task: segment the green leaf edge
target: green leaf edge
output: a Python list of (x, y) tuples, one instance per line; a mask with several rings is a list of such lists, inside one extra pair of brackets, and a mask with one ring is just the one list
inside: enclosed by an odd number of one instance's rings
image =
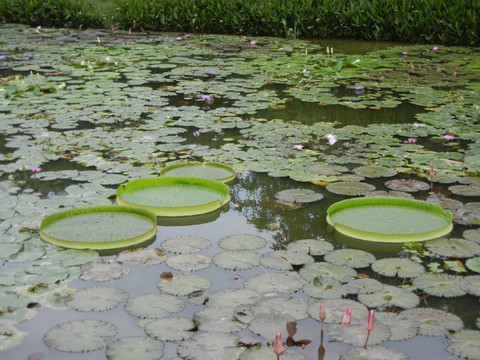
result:
[[(451, 212), (445, 211), (437, 204), (419, 200), (391, 197), (368, 197), (364, 198), (357, 198), (340, 201), (330, 206), (327, 210), (327, 223), (332, 226), (338, 231), (343, 234), (350, 237), (373, 242), (396, 243), (401, 243), (409, 241), (422, 241), (434, 239), (450, 233), (453, 228), (453, 216)], [(448, 222), (445, 226), (435, 230), (420, 233), (404, 234), (382, 234), (374, 232), (370, 232), (356, 229), (339, 223), (334, 223), (331, 219), (330, 215), (339, 210), (356, 206), (367, 206), (370, 205), (385, 205), (406, 206), (420, 208), (444, 216)]]
[[(117, 189), (116, 198), (117, 204), (132, 207), (144, 209), (151, 212), (160, 217), (178, 217), (200, 215), (215, 211), (230, 201), (230, 190), (228, 185), (218, 181), (193, 177), (156, 177), (152, 178), (144, 178), (131, 181), (126, 184), (122, 185)], [(222, 194), (224, 198), (222, 201), (218, 200), (199, 205), (178, 207), (158, 207), (136, 204), (123, 199), (122, 195), (127, 192), (133, 192), (141, 188), (159, 185), (180, 184), (189, 185), (198, 185), (210, 188)]]
[[(143, 209), (124, 206), (98, 206), (78, 208), (56, 213), (45, 217), (40, 226), (40, 235), (41, 239), (49, 243), (67, 248), (76, 249), (109, 250), (126, 247), (142, 243), (154, 237), (157, 231), (157, 226), (156, 217), (153, 213)], [(51, 224), (63, 218), (88, 213), (94, 213), (97, 212), (126, 212), (138, 214), (143, 216), (151, 221), (152, 227), (149, 231), (135, 237), (116, 241), (94, 242), (90, 242), (72, 241), (53, 237), (45, 233), (46, 228)]]
[(181, 167), (196, 166), (200, 165), (203, 166), (208, 166), (220, 168), (226, 170), (233, 175), (223, 178), (219, 179), (215, 179), (215, 180), (223, 183), (227, 183), (234, 180), (236, 178), (236, 174), (234, 169), (224, 164), (215, 162), (201, 163), (203, 162), (186, 162), (177, 164), (169, 165), (163, 168), (159, 173), (163, 176), (169, 176), (167, 172)]

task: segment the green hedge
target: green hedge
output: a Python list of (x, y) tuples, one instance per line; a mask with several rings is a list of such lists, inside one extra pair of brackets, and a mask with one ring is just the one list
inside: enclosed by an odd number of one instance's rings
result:
[[(109, 27), (114, 23), (118, 28), (148, 31), (169, 31), (228, 34), (242, 34), (250, 36), (271, 36), (309, 38), (338, 38), (401, 41), (416, 43), (432, 43), (452, 45), (480, 45), (480, 0), (379, 0), (375, 1), (353, 0), (169, 0), (0, 0), (0, 17), (3, 21), (25, 23), (33, 25), (68, 27)], [(109, 12), (105, 12), (101, 7), (110, 2)]]

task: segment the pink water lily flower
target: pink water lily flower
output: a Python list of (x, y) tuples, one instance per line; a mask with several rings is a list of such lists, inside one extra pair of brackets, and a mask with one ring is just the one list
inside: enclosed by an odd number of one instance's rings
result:
[(31, 167), (31, 171), (37, 173), (42, 171), (42, 168), (40, 167)]
[(370, 310), (367, 317), (366, 326), (365, 326), (368, 332), (364, 346), (364, 348), (366, 348), (368, 341), (370, 333), (374, 328), (374, 324), (375, 312), (374, 310)]
[(443, 138), (448, 141), (455, 139), (456, 138), (452, 135), (444, 135)]
[(283, 353), (284, 349), (280, 332), (277, 332), (275, 338), (273, 345), (273, 350), (277, 357), (277, 360), (281, 359), (280, 358), (280, 355)]
[(411, 143), (416, 143), (417, 139), (413, 137), (409, 138), (408, 137), (408, 142)]
[(436, 46), (431, 49), (434, 51), (436, 51), (440, 48)]
[(342, 324), (345, 325), (350, 325), (351, 317), (351, 309), (347, 307), (342, 318)]

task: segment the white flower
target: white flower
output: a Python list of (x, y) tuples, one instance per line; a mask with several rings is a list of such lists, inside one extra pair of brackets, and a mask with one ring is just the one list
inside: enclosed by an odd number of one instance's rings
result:
[(335, 144), (338, 140), (337, 136), (336, 136), (332, 134), (328, 134), (326, 135), (325, 136), (325, 137), (328, 141), (329, 145), (331, 145)]

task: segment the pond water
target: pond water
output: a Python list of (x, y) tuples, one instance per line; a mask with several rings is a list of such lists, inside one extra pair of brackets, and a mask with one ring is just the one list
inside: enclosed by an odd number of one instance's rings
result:
[[(239, 358), (275, 358), (270, 346), (277, 330), (287, 339), (286, 319), (297, 313), (295, 340), (311, 340), (307, 345), (288, 346), (281, 359), (335, 359), (363, 346), (344, 329), (358, 329), (363, 344), (367, 309), (376, 309), (377, 321), (371, 342), (382, 332), (391, 331), (397, 337), (378, 340), (379, 346), (400, 352), (412, 359), (449, 359), (478, 358), (479, 341), (457, 342), (464, 353), (446, 349), (452, 336), (467, 328), (476, 338), (480, 321), (479, 289), (480, 221), (479, 193), (480, 97), (479, 49), (397, 44), (299, 41), (272, 38), (248, 39), (237, 37), (190, 34), (132, 34), (94, 30), (42, 29), (43, 35), (23, 26), (4, 24), (0, 26), (0, 196), (1, 208), (0, 330), (0, 357), (14, 359), (106, 359), (105, 346), (84, 353), (62, 352), (44, 344), (43, 338), (53, 327), (71, 320), (96, 319), (113, 324), (117, 332), (106, 342), (137, 336), (145, 339), (144, 322), (124, 309), (125, 300), (105, 311), (74, 311), (63, 302), (76, 290), (98, 287), (112, 287), (124, 290), (130, 299), (146, 294), (173, 294), (159, 289), (169, 271), (176, 277), (189, 273), (211, 282), (204, 290), (174, 294), (184, 306), (167, 313), (164, 318), (196, 319), (198, 325), (181, 335), (185, 337), (207, 334), (211, 339), (197, 342), (192, 355), (186, 345), (192, 340), (163, 341), (163, 359), (192, 358), (236, 358), (223, 338), (231, 333), (252, 345)], [(105, 281), (89, 280), (82, 263), (107, 261), (102, 267), (117, 263), (115, 253), (96, 255), (79, 251), (68, 255), (41, 241), (38, 232), (43, 217), (70, 208), (114, 203), (116, 187), (130, 180), (158, 175), (164, 165), (191, 160), (220, 162), (234, 167), (238, 177), (230, 184), (231, 202), (216, 212), (190, 218), (158, 219), (157, 237), (147, 244), (149, 249), (163, 249), (167, 260), (151, 266), (126, 262), (127, 273), (115, 278), (105, 269)], [(436, 202), (454, 214), (455, 229), (446, 237), (464, 252), (447, 254), (445, 249), (419, 247), (374, 243), (342, 237), (326, 221), (328, 207), (341, 200), (368, 195), (372, 190)], [(363, 305), (356, 293), (339, 295), (361, 309), (352, 311), (352, 326), (338, 327), (343, 312), (334, 316), (330, 306), (323, 336), (317, 310), (320, 301), (329, 302), (328, 296), (308, 296), (307, 282), (314, 288), (342, 288), (356, 279), (369, 278), (409, 294), (385, 294), (383, 304)], [(246, 235), (265, 240), (264, 245), (248, 251), (258, 257), (251, 267), (232, 269), (217, 257), (228, 251), (218, 243), (229, 237)], [(415, 276), (386, 276), (376, 269), (373, 261), (414, 258), (424, 271), (446, 275), (431, 289), (414, 282)], [(174, 261), (176, 254), (167, 247), (167, 241), (189, 237), (208, 239), (211, 245), (197, 251), (212, 263), (203, 269), (178, 268)], [(362, 250), (376, 259), (361, 266), (334, 265), (352, 274), (344, 277), (332, 269), (312, 275), (306, 270), (309, 261), (329, 265), (327, 253), (345, 249)], [(213, 306), (207, 301), (225, 289), (245, 289), (256, 293), (257, 301), (245, 302), (240, 294), (235, 312), (225, 304), (212, 310), (222, 316), (205, 314)], [(332, 249), (299, 262), (283, 251), (304, 238), (330, 244)], [(323, 196), (320, 201), (295, 205), (276, 202), (276, 194), (287, 189), (307, 189)], [(443, 312), (423, 321), (443, 330), (436, 335), (421, 327), (421, 320), (399, 320), (405, 308), (437, 309)], [(466, 284), (457, 295), (435, 293), (435, 289), (453, 287), (452, 282)], [(291, 289), (281, 291), (298, 272), (305, 278)], [(253, 285), (262, 274), (287, 275), (273, 280)], [(460, 329), (450, 324), (445, 314), (461, 320)], [(343, 182), (346, 188), (338, 192), (328, 185)], [(419, 304), (407, 305), (402, 301), (412, 295)], [(274, 304), (262, 311), (260, 303), (271, 299)], [(385, 168), (396, 170), (387, 177), (378, 174)], [(380, 357), (405, 358), (400, 355), (381, 353)], [(430, 163), (435, 171), (434, 182), (430, 183)], [(433, 186), (420, 191), (417, 182)], [(58, 343), (76, 342), (59, 336)], [(326, 53), (326, 46), (335, 48), (334, 54)], [(364, 170), (379, 167), (372, 175)], [(382, 312), (393, 316), (382, 321)], [(109, 355), (111, 359), (122, 359), (121, 355)], [(357, 188), (360, 183), (370, 190)]]

